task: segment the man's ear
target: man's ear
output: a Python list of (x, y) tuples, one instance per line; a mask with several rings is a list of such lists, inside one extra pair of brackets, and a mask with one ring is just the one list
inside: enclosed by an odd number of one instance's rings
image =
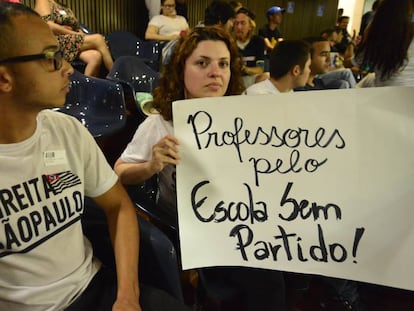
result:
[(10, 92), (12, 89), (12, 84), (13, 78), (11, 74), (9, 69), (7, 67), (3, 66), (0, 65), (0, 92), (6, 93), (4, 92)]
[(298, 65), (294, 65), (291, 70), (292, 75), (295, 77), (299, 76), (301, 73), (301, 69), (299, 65), (297, 64)]

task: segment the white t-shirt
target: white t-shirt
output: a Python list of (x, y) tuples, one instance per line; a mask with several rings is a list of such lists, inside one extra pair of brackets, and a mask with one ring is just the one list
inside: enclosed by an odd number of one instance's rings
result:
[(156, 15), (150, 20), (149, 25), (157, 27), (159, 29), (158, 34), (161, 35), (169, 36), (174, 35), (179, 35), (181, 31), (186, 30), (189, 28), (187, 21), (184, 17), (179, 15), (175, 15), (174, 17), (168, 17), (164, 15)]
[(117, 177), (109, 165), (93, 138), (78, 120), (67, 115), (49, 110), (44, 110), (37, 116), (37, 127), (35, 133), (25, 141), (13, 144), (0, 144), (0, 272), (0, 310), (15, 311), (50, 311), (63, 310), (81, 294), (100, 267), (100, 262), (93, 258), (91, 245), (83, 234), (80, 218), (83, 212), (84, 195), (95, 197), (105, 193), (115, 184)]
[[(139, 126), (133, 138), (124, 151), (121, 156), (122, 161), (130, 163), (140, 163), (149, 161), (152, 157), (152, 147), (160, 140), (167, 135), (173, 135), (174, 131), (173, 126), (171, 121), (165, 121), (163, 117), (158, 114), (154, 114), (147, 117)], [(175, 166), (171, 165), (167, 165), (158, 175), (158, 203), (162, 206), (167, 208), (171, 213), (175, 213), (176, 209), (176, 195)]]
[(276, 94), (280, 93), (279, 91), (268, 78), (266, 80), (253, 84), (247, 88), (245, 92), (247, 96), (248, 95), (252, 95), (267, 94)]

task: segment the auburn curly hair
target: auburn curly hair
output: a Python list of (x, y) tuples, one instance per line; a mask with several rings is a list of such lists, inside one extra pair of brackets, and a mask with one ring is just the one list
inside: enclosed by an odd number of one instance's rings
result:
[(231, 75), (228, 87), (224, 96), (235, 95), (240, 95), (245, 89), (242, 79), (242, 61), (236, 44), (230, 34), (220, 27), (216, 26), (207, 26), (203, 27), (197, 27), (181, 38), (174, 49), (173, 53), (170, 60), (163, 68), (161, 77), (158, 86), (154, 89), (152, 106), (162, 115), (164, 119), (168, 121), (173, 119), (172, 112), (172, 101), (184, 99), (184, 78), (185, 62), (191, 55), (201, 41), (211, 40), (216, 41), (223, 41), (226, 45), (230, 53), (230, 67)]

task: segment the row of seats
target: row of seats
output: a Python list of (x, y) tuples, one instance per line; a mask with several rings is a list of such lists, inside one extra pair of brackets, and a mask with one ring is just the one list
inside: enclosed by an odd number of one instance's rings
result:
[[(159, 73), (148, 65), (147, 60), (138, 56), (126, 56), (122, 55), (115, 59), (113, 69), (107, 74), (106, 79), (85, 76), (79, 71), (75, 70), (74, 74), (70, 77), (71, 83), (69, 92), (66, 98), (66, 103), (60, 110), (65, 113), (74, 116), (86, 126), (95, 138), (111, 135), (119, 131), (125, 126), (126, 118), (126, 105), (125, 103), (128, 99), (134, 101), (140, 114), (137, 123), (140, 123), (146, 116), (146, 112), (141, 110), (141, 104), (136, 96), (137, 93), (146, 93), (151, 94), (154, 88), (158, 85)], [(155, 60), (153, 64), (155, 67)]]

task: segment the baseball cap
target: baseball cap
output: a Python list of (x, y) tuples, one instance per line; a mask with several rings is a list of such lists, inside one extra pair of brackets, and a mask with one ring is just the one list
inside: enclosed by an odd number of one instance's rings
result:
[(268, 9), (267, 13), (267, 17), (268, 16), (278, 13), (284, 13), (286, 10), (285, 9), (278, 6), (272, 6), (272, 7)]

